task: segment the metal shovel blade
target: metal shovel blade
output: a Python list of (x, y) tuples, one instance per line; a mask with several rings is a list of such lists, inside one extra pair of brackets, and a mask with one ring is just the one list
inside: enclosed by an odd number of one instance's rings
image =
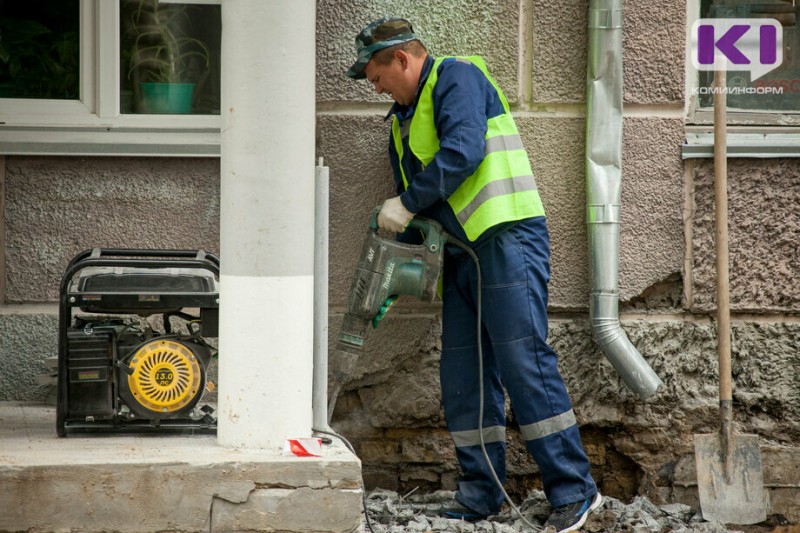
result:
[(730, 444), (732, 448), (729, 458), (731, 462), (727, 471), (731, 476), (726, 476), (725, 456), (720, 434), (694, 434), (697, 477), (700, 503), (703, 519), (710, 521), (715, 520), (723, 523), (744, 525), (760, 523), (766, 520), (762, 468), (758, 436), (734, 434)]

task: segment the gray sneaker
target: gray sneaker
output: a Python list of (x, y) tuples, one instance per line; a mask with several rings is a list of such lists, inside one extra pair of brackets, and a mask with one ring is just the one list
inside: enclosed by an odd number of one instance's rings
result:
[(450, 519), (463, 520), (467, 522), (477, 522), (488, 517), (462, 504), (455, 499), (445, 503), (443, 503), (436, 513), (439, 516)]
[(581, 526), (585, 523), (589, 513), (599, 507), (602, 502), (602, 495), (598, 492), (594, 497), (581, 501), (559, 507), (553, 510), (550, 516), (546, 522), (545, 527), (551, 526), (556, 528), (557, 533), (565, 533), (579, 530)]

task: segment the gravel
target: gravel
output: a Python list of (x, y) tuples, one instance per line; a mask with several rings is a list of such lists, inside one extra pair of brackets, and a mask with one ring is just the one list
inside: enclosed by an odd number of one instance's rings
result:
[[(450, 491), (439, 491), (425, 495), (409, 494), (402, 496), (395, 492), (377, 489), (367, 495), (367, 507), (372, 529), (376, 533), (398, 533), (405, 532), (418, 533), (441, 532), (496, 533), (521, 533), (539, 531), (547, 532), (543, 526), (551, 509), (542, 491), (533, 491), (528, 499), (518, 505), (523, 515), (535, 528), (528, 527), (506, 504), (499, 514), (475, 523), (443, 518), (435, 516), (443, 503), (452, 500), (454, 493)], [(704, 521), (690, 506), (676, 503), (657, 506), (644, 497), (637, 497), (628, 505), (614, 498), (604, 497), (601, 506), (590, 515), (581, 531), (594, 533), (611, 532), (643, 533), (650, 532), (667, 532), (684, 533), (691, 532), (714, 533), (726, 533), (740, 530), (730, 530), (722, 523)], [(362, 526), (361, 532), (369, 533), (366, 521)]]

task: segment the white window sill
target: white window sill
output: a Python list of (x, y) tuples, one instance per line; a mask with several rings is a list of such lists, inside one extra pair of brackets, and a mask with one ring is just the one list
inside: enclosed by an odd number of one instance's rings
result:
[(1, 125), (0, 130), (0, 155), (136, 156), (193, 157), (220, 157), (220, 131), (218, 127), (172, 128), (118, 127), (65, 127), (15, 126)]
[[(737, 131), (729, 126), (727, 134), (727, 157), (750, 158), (789, 158), (800, 157), (800, 131), (780, 132), (767, 132)], [(682, 159), (703, 158), (714, 158), (714, 136), (713, 131), (706, 128), (700, 131), (691, 131), (695, 128), (687, 128), (685, 141), (681, 148)]]

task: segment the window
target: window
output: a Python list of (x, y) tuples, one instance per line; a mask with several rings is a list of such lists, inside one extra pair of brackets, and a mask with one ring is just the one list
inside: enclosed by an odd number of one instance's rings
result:
[(0, 98), (78, 99), (80, 58), (79, 35), (79, 0), (52, 2), (42, 0), (30, 0), (26, 2), (7, 2), (2, 5), (2, 15), (0, 19)]
[(121, 46), (120, 51), (120, 113), (219, 114), (220, 105), (220, 41), (221, 17), (219, 5), (201, 5), (153, 0), (122, 0), (120, 23)]
[[(687, 24), (690, 29), (698, 18), (728, 18), (773, 19), (778, 21), (783, 41), (783, 61), (779, 67), (752, 81), (749, 71), (728, 71), (726, 76), (727, 142), (729, 157), (800, 157), (800, 25), (800, 0), (687, 0)], [(683, 158), (713, 157), (713, 72), (697, 72), (689, 56), (691, 49), (687, 39), (687, 93), (686, 142), (682, 148)]]
[[(0, 3), (0, 20), (11, 18), (33, 21), (29, 27), (40, 34), (27, 40), (27, 46), (45, 58), (39, 72), (46, 72), (41, 85), (22, 89), (11, 87), (3, 89), (3, 82), (11, 78), (11, 61), (4, 61), (5, 48), (0, 47), (0, 92), (0, 122), (0, 154), (175, 155), (218, 156), (220, 119), (221, 6), (219, 0), (64, 0), (57, 2), (45, 0)], [(177, 109), (146, 105), (145, 98), (153, 89), (143, 89), (141, 84), (157, 82), (159, 76), (192, 85), (188, 103)], [(46, 71), (53, 56), (57, 56), (64, 71)], [(6, 31), (0, 25), (0, 43), (9, 44)], [(165, 41), (173, 37), (172, 49)], [(28, 58), (29, 65), (39, 65)]]
[[(800, 112), (800, 44), (800, 34), (798, 30), (798, 18), (800, 11), (797, 0), (778, 0), (742, 1), (734, 3), (723, 0), (701, 0), (701, 17), (706, 18), (774, 18), (781, 24), (783, 31), (783, 62), (780, 67), (751, 82), (749, 71), (729, 71), (727, 77), (727, 87), (746, 89), (739, 92), (729, 92), (727, 96), (727, 105), (729, 109), (774, 111), (787, 112)], [(713, 95), (709, 92), (702, 92), (699, 96), (699, 108), (713, 108)], [(700, 87), (711, 87), (713, 83), (713, 72), (700, 72)], [(765, 88), (779, 90), (761, 90)]]

